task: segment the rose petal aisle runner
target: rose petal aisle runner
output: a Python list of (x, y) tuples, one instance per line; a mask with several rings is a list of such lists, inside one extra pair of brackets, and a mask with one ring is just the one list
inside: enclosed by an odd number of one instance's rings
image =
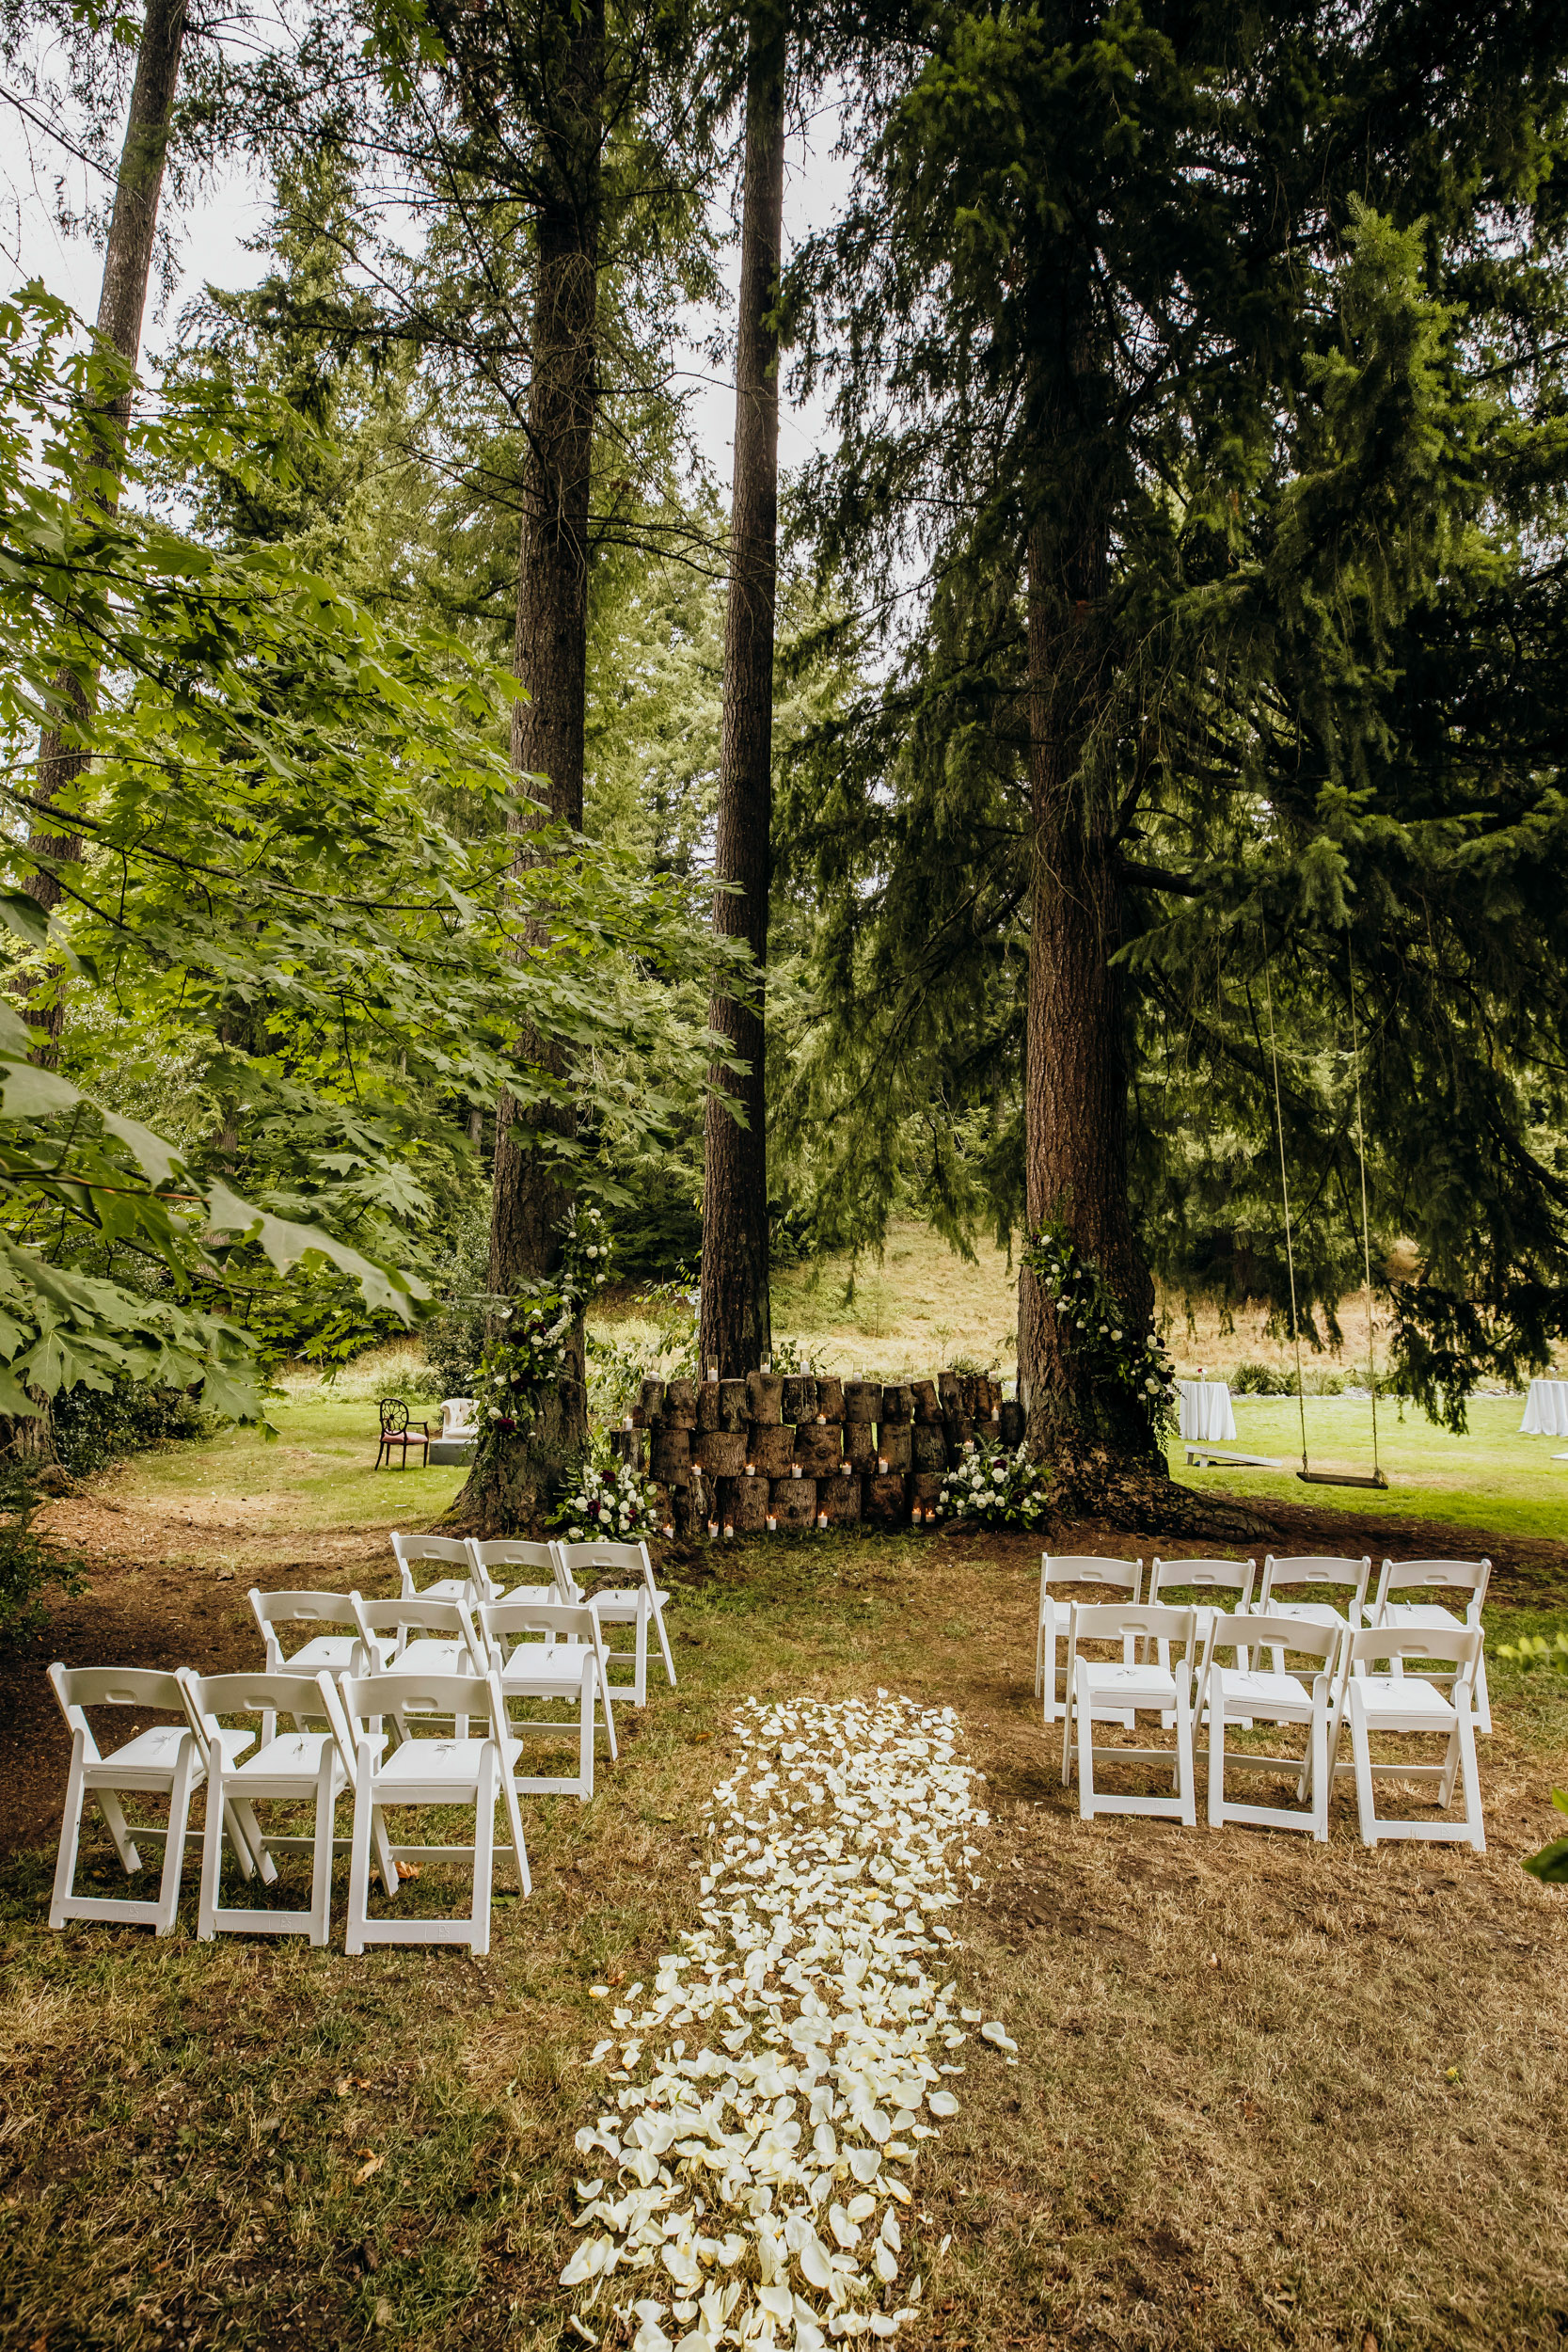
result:
[[(903, 2237), (920, 2145), (959, 2104), (949, 2083), (965, 2071), (958, 2056), (980, 2012), (956, 2009), (957, 1984), (939, 1980), (951, 1931), (936, 1915), (959, 1901), (958, 1880), (979, 1857), (970, 1836), (989, 1820), (972, 1798), (978, 1775), (961, 1759), (957, 1717), (878, 1692), (875, 1702), (747, 1704), (736, 1724), (744, 1760), (713, 1792), (700, 1927), (659, 1961), (651, 2000), (634, 1984), (591, 2063), (608, 2065), (615, 2101), (575, 2142), (585, 2159), (601, 2151), (608, 2177), (578, 2182), (582, 2240), (562, 2280), (583, 2291), (570, 2326), (584, 2343), (631, 2335), (635, 2352), (710, 2352), (726, 2344), (820, 2352), (828, 2337), (894, 2337), (917, 2312), (922, 2280), (905, 2276)], [(1016, 2048), (999, 2024), (981, 2034), (1006, 2054)]]

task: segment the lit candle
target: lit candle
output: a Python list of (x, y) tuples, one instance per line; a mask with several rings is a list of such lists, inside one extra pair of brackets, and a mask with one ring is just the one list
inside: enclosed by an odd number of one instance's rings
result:
[(911, 1513), (911, 1524), (918, 1526), (923, 1522), (923, 1514), (921, 1506), (917, 1503), (913, 1507)]
[(719, 1378), (719, 1369), (717, 1365), (709, 1365), (706, 1375), (709, 1382), (717, 1382)]
[(829, 1524), (827, 1511), (818, 1511), (816, 1523), (819, 1530), (825, 1530)]
[(770, 1533), (777, 1532), (777, 1520), (775, 1516), (769, 1514), (767, 1518), (767, 1531)]
[(826, 1425), (826, 1417), (824, 1413), (819, 1412), (816, 1417), (816, 1425)]
[(879, 1474), (886, 1475), (888, 1471), (888, 1462), (886, 1458), (879, 1456), (878, 1465)]
[(719, 1522), (711, 1519), (708, 1523), (708, 1533), (710, 1539), (715, 1539), (719, 1536), (720, 1531)]
[(723, 1529), (723, 1536), (725, 1541), (733, 1540), (735, 1531), (732, 1523), (725, 1523)]
[(771, 1375), (771, 1358), (763, 1359), (760, 1368), (763, 1375)]
[(791, 1474), (792, 1478), (799, 1479), (801, 1475), (801, 1470), (800, 1466), (797, 1463), (792, 1463), (791, 1468)]
[(673, 1521), (665, 1524), (664, 1534), (667, 1538), (673, 1537), (674, 1533)]
[(755, 1475), (755, 1465), (751, 1462), (747, 1462), (745, 1466), (745, 1474), (749, 1477)]
[(850, 1470), (850, 1463), (847, 1460), (841, 1460), (839, 1467), (841, 1475), (848, 1476)]

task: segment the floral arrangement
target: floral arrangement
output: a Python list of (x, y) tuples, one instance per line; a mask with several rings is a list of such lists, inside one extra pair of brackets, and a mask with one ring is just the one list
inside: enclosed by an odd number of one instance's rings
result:
[(618, 1541), (634, 1542), (661, 1533), (654, 1489), (630, 1462), (588, 1459), (583, 1462), (573, 1485), (553, 1514), (549, 1524), (564, 1531), (567, 1540), (579, 1543), (600, 1536)]
[(971, 1439), (960, 1456), (944, 1476), (937, 1507), (937, 1516), (969, 1519), (990, 1529), (1039, 1527), (1047, 1511), (1046, 1472), (1027, 1454), (1022, 1444), (1013, 1451), (997, 1444), (977, 1445)]
[(1022, 1260), (1033, 1269), (1055, 1311), (1059, 1336), (1073, 1354), (1085, 1360), (1096, 1377), (1124, 1389), (1148, 1415), (1154, 1430), (1162, 1431), (1174, 1421), (1177, 1396), (1173, 1361), (1150, 1323), (1140, 1338), (1124, 1329), (1121, 1310), (1106, 1278), (1096, 1263), (1078, 1248), (1059, 1225), (1045, 1226), (1025, 1243)]
[(527, 1425), (532, 1417), (532, 1391), (559, 1378), (565, 1367), (569, 1337), (589, 1298), (609, 1279), (611, 1248), (597, 1207), (581, 1210), (574, 1202), (564, 1221), (562, 1262), (555, 1272), (520, 1287), (498, 1312), (498, 1320), (515, 1327), (489, 1343), (471, 1378), (483, 1433), (502, 1437)]

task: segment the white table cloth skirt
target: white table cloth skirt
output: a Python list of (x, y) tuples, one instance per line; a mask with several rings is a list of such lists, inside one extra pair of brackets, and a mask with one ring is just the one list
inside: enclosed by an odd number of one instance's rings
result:
[(1520, 1433), (1568, 1436), (1568, 1381), (1542, 1377), (1531, 1379)]
[(1224, 1382), (1182, 1380), (1178, 1383), (1180, 1405), (1180, 1435), (1181, 1439), (1208, 1442), (1233, 1441), (1237, 1436), (1228, 1388)]

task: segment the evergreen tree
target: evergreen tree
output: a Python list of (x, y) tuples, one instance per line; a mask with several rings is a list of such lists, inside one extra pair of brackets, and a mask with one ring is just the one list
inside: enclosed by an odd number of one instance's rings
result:
[[(1302, 7), (927, 9), (904, 18), (867, 68), (868, 159), (852, 214), (798, 277), (813, 365), (836, 371), (843, 447), (805, 485), (823, 560), (891, 597), (918, 553), (935, 585), (899, 676), (823, 754), (840, 771), (826, 809), (799, 793), (798, 850), (845, 880), (833, 928), (845, 997), (831, 1087), (847, 1100), (871, 1063), (892, 1072), (862, 1148), (888, 1198), (889, 1121), (905, 1105), (975, 1102), (999, 1066), (1013, 1072), (1018, 1132), (966, 1152), (942, 1205), (960, 1230), (979, 1196), (1031, 1236), (1020, 1280), (1019, 1366), (1032, 1447), (1055, 1460), (1067, 1491), (1150, 1525), (1176, 1517), (1135, 1359), (1151, 1310), (1147, 1242), (1133, 1215), (1128, 1122), (1148, 1013), (1201, 1042), (1198, 1084), (1223, 1092), (1259, 1152), (1269, 1075), (1257, 1012), (1267, 937), (1293, 1051), (1311, 1042), (1313, 1009), (1356, 1004), (1370, 1123), (1402, 1167), (1403, 1204), (1433, 1277), (1485, 1266), (1493, 1297), (1531, 1261), (1563, 1266), (1556, 1177), (1531, 1150), (1521, 1089), (1481, 1083), (1502, 1008), (1462, 969), (1531, 946), (1552, 1025), (1568, 964), (1532, 930), (1520, 897), (1527, 839), (1556, 840), (1557, 759), (1535, 706), (1488, 698), (1496, 748), (1484, 761), (1460, 709), (1414, 699), (1405, 661), (1430, 634), (1486, 675), (1476, 625), (1550, 637), (1558, 625), (1558, 501), (1564, 26), (1528, 4), (1474, 24), (1418, 4), (1355, 17)], [(1044, 1273), (1070, 1247), (1098, 1268), (1125, 1343), (1119, 1358), (1086, 1343)], [(1440, 1100), (1469, 1089), (1465, 1182), (1445, 1181), (1431, 1086), (1448, 1056)], [(1311, 1189), (1343, 1184), (1354, 1136), (1344, 1116), (1310, 1141)], [(1321, 1107), (1323, 1087), (1286, 1084), (1287, 1153)], [(1025, 958), (1022, 1007), (1001, 990)], [(1530, 683), (1556, 708), (1546, 662)]]

